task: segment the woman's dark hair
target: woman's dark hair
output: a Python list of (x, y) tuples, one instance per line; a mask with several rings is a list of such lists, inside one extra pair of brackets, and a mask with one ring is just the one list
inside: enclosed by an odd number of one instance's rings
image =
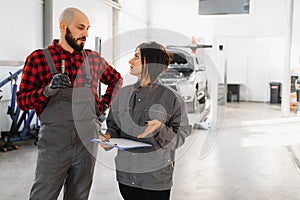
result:
[(142, 73), (141, 77), (142, 79), (147, 77), (150, 76), (151, 83), (152, 82), (154, 82), (161, 73), (167, 70), (169, 64), (171, 59), (171, 53), (167, 52), (165, 48), (160, 44), (152, 41), (152, 42), (143, 43), (138, 46), (137, 49), (140, 49), (141, 55), (142, 69)]

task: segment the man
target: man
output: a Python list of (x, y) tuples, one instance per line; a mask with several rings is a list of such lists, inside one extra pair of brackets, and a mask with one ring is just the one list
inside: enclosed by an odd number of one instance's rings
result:
[[(38, 156), (34, 183), (31, 190), (30, 199), (35, 200), (57, 199), (63, 185), (64, 185), (64, 200), (88, 199), (90, 189), (92, 181), (95, 162), (95, 152), (97, 152), (97, 145), (93, 144), (89, 140), (95, 137), (100, 130), (100, 126), (97, 118), (110, 104), (112, 98), (120, 88), (122, 84), (122, 79), (119, 73), (113, 68), (96, 52), (89, 50), (83, 50), (90, 26), (89, 18), (81, 11), (75, 8), (67, 8), (62, 12), (59, 23), (60, 31), (60, 40), (55, 40), (46, 50), (36, 50), (28, 56), (24, 67), (19, 90), (17, 94), (17, 98), (18, 106), (23, 110), (34, 109), (41, 122), (38, 145)], [(106, 92), (101, 101), (97, 95), (98, 79), (107, 86)]]

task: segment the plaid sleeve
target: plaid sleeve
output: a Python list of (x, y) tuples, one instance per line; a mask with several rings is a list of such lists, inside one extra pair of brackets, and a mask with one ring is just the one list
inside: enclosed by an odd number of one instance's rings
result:
[[(101, 83), (102, 83), (108, 86), (107, 87), (105, 93), (102, 97), (101, 102), (102, 102), (108, 105), (111, 105), (112, 98), (115, 96), (122, 86), (123, 82), (123, 80), (120, 73), (114, 68), (107, 63), (105, 59), (101, 57), (99, 53), (92, 51), (89, 52), (89, 61), (91, 65), (92, 65), (94, 69), (95, 75), (94, 79), (98, 80), (99, 79)], [(98, 102), (96, 98), (96, 100), (99, 106), (100, 110), (102, 110), (102, 106), (99, 99), (98, 98)]]
[(17, 103), (20, 109), (25, 111), (31, 109), (35, 109), (37, 112), (37, 114), (41, 113), (42, 109), (47, 103), (48, 102), (47, 98), (43, 95), (43, 91), (44, 87), (41, 83), (42, 83), (41, 79), (43, 78), (39, 73), (38, 66), (42, 61), (42, 57), (41, 53), (35, 52), (33, 53), (27, 57), (23, 70), (21, 78), (21, 82), (19, 87), (19, 91), (17, 93)]
[[(102, 103), (109, 105), (111, 105), (111, 102), (113, 98), (117, 93), (121, 87), (123, 82), (123, 80), (119, 72), (107, 63), (105, 59), (101, 57), (101, 55), (97, 52), (89, 50), (85, 50), (88, 56), (91, 72), (91, 73), (93, 80), (93, 85), (92, 89), (94, 94), (95, 94), (95, 99), (101, 113), (103, 112)], [(97, 97), (98, 80), (100, 80), (101, 84), (103, 84), (107, 85), (107, 87), (104, 95), (99, 99), (98, 95)]]
[(108, 86), (107, 87), (107, 88), (102, 100), (105, 104), (110, 105), (111, 103), (112, 98), (115, 96), (122, 86), (123, 80), (119, 72), (118, 72), (111, 66), (102, 58), (101, 57), (100, 68), (104, 69), (100, 71), (103, 71), (102, 75), (101, 73), (100, 81)]

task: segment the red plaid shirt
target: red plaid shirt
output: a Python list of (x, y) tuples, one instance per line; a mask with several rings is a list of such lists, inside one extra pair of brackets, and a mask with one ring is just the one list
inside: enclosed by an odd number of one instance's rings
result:
[[(25, 111), (30, 109), (34, 109), (38, 117), (46, 107), (49, 100), (43, 94), (44, 87), (50, 84), (52, 78), (43, 49), (32, 52), (27, 58), (23, 70), (19, 90), (17, 93), (17, 102), (20, 109)], [(121, 75), (102, 58), (99, 53), (89, 50), (85, 50), (88, 57), (92, 80), (91, 83), (91, 88), (101, 113), (102, 109), (102, 105), (100, 104), (100, 100), (97, 94), (98, 80), (107, 85), (106, 91), (102, 99), (103, 103), (110, 105), (112, 97), (114, 97), (122, 85), (122, 80)], [(65, 59), (65, 71), (68, 75), (72, 83), (73, 87), (81, 87), (86, 83), (85, 68), (80, 68), (84, 62), (84, 58), (81, 52), (75, 51), (71, 53), (65, 50), (58, 44), (58, 40), (54, 40), (52, 45), (48, 47), (55, 65), (57, 72), (61, 74), (61, 61)]]

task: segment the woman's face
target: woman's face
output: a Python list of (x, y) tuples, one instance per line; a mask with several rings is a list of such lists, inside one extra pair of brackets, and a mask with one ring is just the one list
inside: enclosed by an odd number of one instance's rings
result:
[(141, 56), (140, 49), (138, 48), (135, 53), (133, 58), (129, 60), (130, 68), (130, 74), (138, 77), (141, 78), (142, 70)]

